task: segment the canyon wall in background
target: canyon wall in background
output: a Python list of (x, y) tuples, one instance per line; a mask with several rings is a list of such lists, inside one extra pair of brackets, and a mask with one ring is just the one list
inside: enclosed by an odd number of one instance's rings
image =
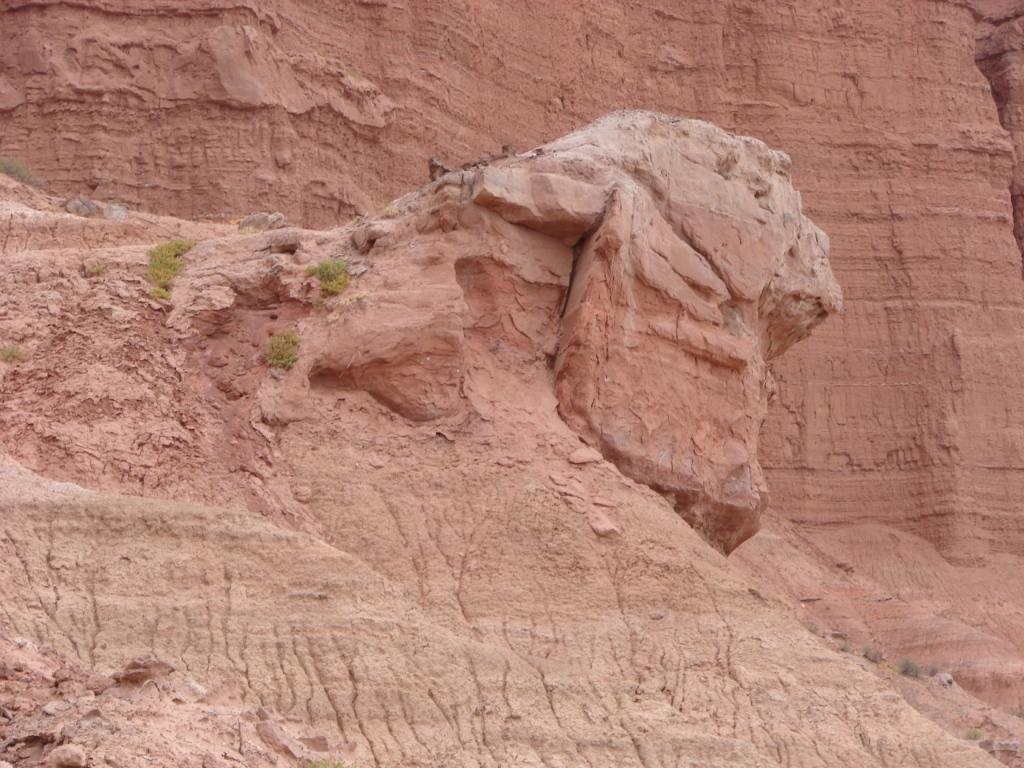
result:
[(1015, 242), (1011, 190), (1019, 202), (1019, 36), (1014, 3), (861, 0), (588, 2), (586, 14), (570, 3), (452, 2), (58, 2), (8, 0), (0, 4), (6, 46), (0, 52), (0, 155), (23, 156), (54, 191), (123, 200), (130, 205), (186, 217), (226, 219), (271, 207), (308, 226), (330, 226), (381, 208), (401, 192), (425, 182), (431, 155), (456, 165), (512, 144), (523, 151), (613, 109), (633, 106), (706, 119), (789, 152), (806, 213), (831, 236), (833, 270), (846, 295), (845, 311), (774, 367), (779, 387), (760, 441), (772, 502), (767, 527), (733, 557), (819, 623), (852, 639), (948, 667), (970, 689), (1003, 707), (1023, 704), (1024, 604), (1019, 577), (1024, 547), (1024, 411), (1021, 254)]

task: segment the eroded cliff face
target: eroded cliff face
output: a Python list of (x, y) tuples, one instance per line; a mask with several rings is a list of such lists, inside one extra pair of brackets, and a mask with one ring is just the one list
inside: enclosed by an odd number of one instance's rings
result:
[[(321, 224), (348, 216), (382, 196), (382, 183), (362, 187), (370, 173), (355, 179), (344, 171), (359, 154), (375, 152), (395, 105), (350, 62), (301, 44), (301, 33), (282, 45), (280, 16), (274, 4), (250, 2), (106, 2), (78, 4), (13, 0), (2, 5), (5, 44), (0, 56), (0, 113), (3, 117), (3, 152), (26, 155), (53, 189), (122, 199), (133, 205), (193, 218), (235, 218), (256, 200), (283, 209), (294, 217)], [(45, 145), (36, 141), (40, 125), (59, 126)]]
[[(24, 348), (0, 368), (0, 426), (4, 449), (50, 480), (5, 459), (0, 464), (0, 620), (13, 631), (106, 675), (136, 656), (152, 654), (178, 671), (125, 697), (105, 682), (83, 693), (77, 668), (61, 673), (68, 707), (7, 706), (31, 680), (1, 686), (0, 758), (26, 766), (59, 762), (56, 749), (83, 747), (89, 764), (117, 764), (140, 753), (130, 731), (102, 739), (103, 722), (184, 732), (154, 764), (189, 759), (209, 766), (287, 764), (313, 757), (377, 766), (774, 766), (994, 766), (989, 754), (916, 713), (875, 666), (808, 631), (736, 572), (680, 515), (689, 513), (649, 475), (691, 485), (704, 516), (694, 526), (723, 550), (750, 524), (729, 506), (751, 488), (731, 482), (738, 465), (755, 477), (757, 422), (765, 407), (767, 362), (839, 305), (821, 234), (801, 213), (782, 154), (697, 121), (625, 112), (529, 153), (448, 173), (372, 217), (336, 230), (230, 234), (221, 226), (154, 220), (158, 235), (181, 232), (197, 239), (166, 301), (150, 297), (139, 230), (150, 216), (133, 212), (122, 222), (71, 217), (53, 199), (3, 180), (7, 226), (0, 334)], [(663, 413), (643, 396), (620, 413), (617, 386), (576, 397), (598, 367), (610, 376), (689, 373), (684, 413)], [(670, 424), (678, 446), (693, 445), (693, 462), (659, 466), (644, 430), (654, 418)], [(298, 359), (289, 370), (267, 370), (262, 343), (286, 327), (298, 332)], [(326, 294), (309, 267), (338, 256), (348, 259), (350, 283), (339, 296)], [(760, 259), (738, 259), (732, 247), (741, 234), (758, 238)], [(298, 741), (287, 718), (300, 718), (323, 735)], [(60, 232), (80, 237), (81, 246), (53, 248)]]
[(1009, 132), (1014, 148), (1014, 163), (1010, 189), (1014, 212), (1014, 235), (1024, 252), (1024, 151), (1024, 121), (1020, 106), (1024, 98), (1024, 10), (1019, 3), (1012, 0), (972, 0), (971, 4), (978, 16), (976, 58), (979, 67), (989, 81), (1002, 125)]
[[(523, 148), (542, 143), (614, 108), (634, 105), (697, 117), (761, 138), (790, 154), (807, 214), (831, 236), (832, 266), (846, 294), (844, 314), (772, 366), (780, 386), (763, 430), (760, 461), (773, 492), (765, 530), (737, 552), (740, 559), (801, 611), (819, 610), (816, 622), (847, 634), (856, 646), (868, 643), (950, 669), (964, 684), (1005, 708), (1019, 707), (1024, 614), (1019, 585), (1024, 475), (1020, 391), (1021, 266), (1009, 196), (1017, 161), (1005, 128), (1015, 131), (1013, 78), (1002, 88), (998, 72), (1015, 70), (1012, 36), (1014, 4), (862, 0), (778, 2), (591, 2), (585, 15), (568, 3), (415, 3), (77, 3), (9, 1), (0, 6), (8, 39), (0, 90), (0, 154), (25, 156), (57, 190), (114, 198), (188, 215), (229, 215), (272, 205), (311, 225), (341, 222), (425, 181), (427, 157), (438, 154), (453, 165), (511, 143)], [(169, 424), (161, 439), (186, 447), (195, 432)], [(264, 499), (259, 469), (247, 475), (256, 497)], [(237, 465), (257, 469), (263, 460), (255, 450)], [(180, 67), (168, 81), (164, 62)], [(124, 463), (134, 456), (126, 438)]]

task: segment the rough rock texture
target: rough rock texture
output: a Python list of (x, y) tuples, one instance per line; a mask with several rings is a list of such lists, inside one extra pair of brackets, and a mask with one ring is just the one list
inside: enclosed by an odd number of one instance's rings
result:
[[(472, 368), (493, 366), (491, 345), (510, 349), (506, 365), (522, 368), (542, 363), (535, 376), (552, 375), (559, 412), (573, 430), (631, 477), (667, 495), (681, 515), (714, 545), (726, 553), (755, 532), (768, 495), (757, 459), (757, 441), (770, 387), (766, 364), (840, 306), (840, 295), (827, 263), (827, 239), (803, 214), (788, 177), (789, 158), (751, 139), (736, 139), (707, 124), (638, 113), (616, 115), (531, 153), (472, 171), (452, 172), (401, 205), (403, 216), (357, 227), (349, 240), (373, 248), (375, 268), (358, 283), (375, 301), (303, 343), (310, 388), (362, 389), (401, 416), (417, 422), (481, 412)], [(252, 463), (265, 467), (272, 461), (262, 438), (252, 430), (245, 393), (254, 394), (254, 373), (233, 366), (235, 326), (258, 352), (261, 327), (301, 316), (310, 281), (293, 273), (302, 236), (283, 232), (242, 240), (242, 260), (205, 263), (221, 243), (201, 244), (189, 256), (200, 264), (175, 289), (179, 298), (165, 328), (156, 312), (115, 334), (88, 325), (131, 316), (152, 303), (122, 283), (71, 274), (35, 290), (8, 292), (4, 334), (43, 359), (6, 376), (2, 428), (15, 456), (32, 467), (94, 484), (108, 477), (137, 492), (152, 491), (216, 503), (246, 501), (223, 476)], [(54, 381), (47, 365), (74, 327), (104, 349), (75, 357)], [(11, 254), (13, 286), (40, 258), (33, 251)], [(165, 353), (158, 344), (199, 328), (204, 339)], [(196, 384), (189, 378), (189, 348), (198, 367), (223, 370)], [(111, 276), (128, 268), (122, 253), (107, 259)], [(257, 481), (250, 492), (274, 509), (273, 497)], [(200, 395), (194, 405), (177, 392), (183, 381)], [(357, 248), (321, 245), (321, 257)], [(31, 320), (31, 307), (45, 303), (47, 318)], [(299, 392), (289, 407), (301, 412), (306, 392)], [(116, 347), (120, 358), (116, 370), (106, 362)], [(302, 259), (315, 258), (315, 244), (303, 248)]]
[[(736, 140), (709, 125), (642, 115), (611, 118), (538, 150), (538, 157), (501, 162), (484, 170), (471, 183), (473, 201), (510, 221), (572, 242), (576, 251), (567, 294), (561, 306), (562, 321), (554, 369), (559, 410), (571, 427), (628, 475), (669, 496), (678, 512), (712, 544), (728, 553), (756, 531), (768, 495), (757, 458), (757, 439), (768, 395), (766, 360), (780, 354), (841, 305), (840, 293), (827, 263), (827, 237), (800, 214), (799, 198), (788, 183), (789, 158), (753, 140)], [(485, 284), (487, 270), (476, 267), (469, 272), (474, 283)]]
[(139, 664), (128, 680), (92, 672), (50, 650), (0, 631), (0, 765), (69, 767), (153, 765), (168, 768), (187, 766), (222, 768), (233, 765), (258, 767), (307, 765), (310, 760), (326, 758), (325, 739), (294, 720), (288, 721), (263, 707), (258, 712), (240, 705), (237, 689), (209, 693), (194, 681), (180, 675), (168, 677), (168, 665), (156, 663), (157, 672), (139, 679)]
[[(97, 493), (39, 477), (7, 461), (0, 470), (0, 615), (10, 629), (109, 674), (148, 653), (212, 691), (236, 681), (245, 706), (303, 718), (327, 735), (327, 755), (360, 765), (573, 766), (993, 766), (989, 755), (924, 718), (866, 665), (806, 630), (737, 574), (637, 472), (625, 471), (581, 443), (562, 382), (576, 374), (565, 345), (605, 344), (594, 352), (613, 360), (625, 338), (641, 366), (663, 335), (640, 331), (669, 315), (683, 340), (660, 350), (668, 371), (693, 358), (695, 371), (732, 411), (752, 408), (729, 432), (715, 430), (716, 407), (704, 410), (704, 472), (715, 472), (716, 440), (753, 439), (764, 396), (764, 359), (801, 335), (838, 301), (815, 228), (800, 215), (777, 153), (694, 122), (627, 113), (526, 155), (446, 175), (379, 217), (330, 232), (284, 231), (248, 236), (216, 229), (187, 254), (169, 305), (147, 299), (142, 245), (99, 250), (111, 263), (98, 278), (79, 275), (93, 249), (12, 249), (4, 258), (34, 279), (5, 283), (6, 324), (45, 298), (56, 307), (20, 339), (31, 355), (3, 366), (1, 428), (5, 451), (63, 481), (172, 499)], [(709, 246), (711, 235), (734, 232), (759, 210), (769, 249), (730, 272), (731, 249)], [(259, 358), (268, 334), (289, 327), (300, 333), (299, 361), (288, 372), (270, 372)], [(348, 257), (352, 282), (340, 296), (324, 296), (307, 267), (337, 254)], [(100, 240), (133, 223), (74, 217), (55, 211), (38, 217), (74, 222)], [(712, 281), (702, 263), (726, 286), (702, 311), (688, 292)], [(704, 357), (734, 337), (750, 345), (728, 366)], [(610, 418), (599, 391), (587, 419)], [(662, 163), (700, 186), (652, 173)], [(601, 311), (607, 316), (603, 338), (585, 323)], [(102, 428), (114, 448), (103, 448), (92, 434)], [(121, 679), (156, 666), (133, 663)], [(707, 348), (686, 343), (701, 328)], [(186, 502), (218, 499), (232, 509)], [(713, 308), (734, 313), (716, 325)], [(642, 441), (624, 447), (643, 458)], [(720, 485), (700, 488), (713, 501)], [(720, 166), (716, 149), (736, 160)]]
[(1014, 164), (1010, 190), (1014, 213), (1014, 233), (1018, 243), (1024, 252), (1024, 109), (1024, 6), (1015, 0), (972, 0), (972, 6), (980, 17), (977, 32), (978, 41), (976, 54), (978, 65), (991, 84), (992, 93), (999, 111), (1000, 122), (1009, 133), (1014, 147)]
[[(332, 443), (351, 459), (342, 466), (337, 454), (307, 458), (312, 503), (330, 525), (334, 546), (246, 513), (167, 502), (91, 494), (68, 484), (45, 482), (7, 464), (0, 471), (5, 526), (0, 590), (6, 623), (102, 670), (115, 668), (133, 654), (152, 652), (214, 688), (241, 682), (242, 708), (268, 707), (313, 723), (328, 739), (310, 747), (361, 766), (591, 765), (772, 766), (783, 762), (846, 766), (995, 766), (983, 750), (941, 731), (859, 663), (832, 650), (738, 580), (656, 495), (630, 485), (608, 465), (562, 473), (562, 484), (537, 482), (555, 453), (534, 450), (536, 467), (503, 428), (482, 447), (461, 434), (454, 443), (421, 430), (375, 437), (371, 446)], [(251, 714), (202, 706), (198, 727), (195, 708), (148, 701), (78, 698), (69, 690), (60, 696), (64, 737), (111, 758), (147, 747), (164, 761), (210, 752), (254, 766), (279, 741)], [(48, 743), (50, 719), (17, 713), (4, 742), (17, 765), (29, 765)], [(611, 508), (623, 532), (609, 540), (592, 532), (580, 505), (595, 505), (595, 495)], [(105, 740), (90, 718), (97, 703), (104, 717), (131, 725), (122, 740)], [(500, 444), (513, 469), (481, 460)], [(351, 482), (339, 486), (328, 479), (341, 466)], [(395, 516), (366, 517), (385, 504)], [(452, 485), (464, 491), (456, 502), (445, 492)], [(390, 456), (378, 471), (371, 456)], [(571, 437), (551, 436), (561, 449)], [(360, 505), (338, 504), (341, 493)], [(400, 455), (415, 445), (414, 461)]]
[[(69, 4), (44, 0), (5, 0), (0, 6), (5, 40), (0, 56), (0, 154), (24, 155), (52, 188), (124, 199), (130, 204), (191, 217), (236, 217), (258, 200), (310, 221), (325, 222), (364, 207), (381, 191), (380, 181), (367, 191), (345, 171), (356, 155), (376, 149), (395, 105), (353, 65), (354, 57), (339, 58), (332, 50), (310, 50), (308, 35), (328, 32), (322, 11), (307, 3), (295, 3), (306, 29), (289, 24), (285, 32), (276, 3), (251, 2), (118, 0)], [(39, 124), (60, 124), (44, 151), (37, 144)]]
[[(146, 2), (9, 0), (0, 4), (6, 41), (0, 57), (0, 155), (24, 156), (54, 189), (69, 197), (89, 194), (184, 214), (237, 216), (259, 208), (282, 210), (290, 220), (316, 226), (370, 210), (427, 178), (429, 164), (434, 173), (510, 143), (530, 148), (617, 107), (640, 106), (709, 119), (729, 129), (758, 136), (791, 155), (807, 213), (831, 235), (831, 262), (846, 295), (845, 313), (773, 365), (780, 385), (761, 440), (761, 462), (773, 490), (767, 530), (738, 551), (763, 579), (799, 611), (817, 610), (852, 636), (950, 668), (964, 685), (1008, 709), (1024, 705), (1020, 671), (1024, 626), (1019, 585), (1024, 474), (1020, 394), (1021, 260), (1013, 239), (1009, 192), (1020, 157), (999, 121), (1016, 135), (1016, 3), (1011, 0), (714, 0), (592, 1), (584, 14), (572, 3), (472, 2)], [(224, 366), (213, 402), (222, 403), (238, 381)], [(260, 462), (245, 459), (232, 469), (263, 485)], [(162, 438), (179, 446), (198, 437), (185, 427)], [(323, 82), (316, 73), (354, 65), (344, 76)], [(93, 469), (99, 483), (111, 482), (107, 470)]]
[[(1021, 549), (1016, 501), (1024, 491), (1019, 422), (1001, 404), (1017, 399), (1021, 263), (1013, 243), (1008, 198), (1014, 161), (985, 75), (986, 45), (974, 42), (1017, 8), (1011, 0), (840, 0), (647, 2), (627, 8), (613, 0), (596, 0), (583, 15), (572, 4), (481, 1), (454, 3), (181, 2), (8, 0), (2, 4), (5, 47), (0, 58), (0, 155), (24, 156), (55, 189), (72, 196), (88, 193), (181, 214), (237, 216), (258, 206), (278, 208), (292, 220), (320, 226), (371, 209), (425, 179), (432, 154), (452, 164), (511, 143), (528, 148), (617, 107), (642, 106), (699, 117), (764, 139), (791, 154), (808, 212), (832, 237), (833, 266), (848, 295), (845, 318), (776, 366), (784, 392), (770, 413), (762, 459), (780, 516), (813, 531), (857, 521), (918, 536), (943, 559), (970, 570), (977, 589), (950, 609), (984, 600), (992, 553)], [(1020, 649), (1017, 619), (983, 629)], [(1010, 703), (1019, 691), (992, 694)]]

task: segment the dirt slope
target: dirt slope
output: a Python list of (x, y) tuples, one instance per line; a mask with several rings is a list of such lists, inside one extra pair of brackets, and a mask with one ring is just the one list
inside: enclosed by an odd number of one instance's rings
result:
[(12, 637), (0, 632), (0, 763), (24, 765), (110, 766), (151, 765), (172, 768), (183, 766), (223, 767), (238, 763), (254, 766), (299, 766), (325, 756), (326, 741), (298, 722), (283, 720), (264, 708), (256, 711), (240, 706), (230, 691), (209, 692), (196, 682), (175, 672), (168, 664), (149, 656), (133, 659), (109, 675), (97, 674), (63, 657), (52, 648), (39, 648), (25, 638)]

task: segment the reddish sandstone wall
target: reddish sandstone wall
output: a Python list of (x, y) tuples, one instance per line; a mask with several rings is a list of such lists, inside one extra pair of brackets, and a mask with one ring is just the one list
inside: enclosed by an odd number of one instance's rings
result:
[[(6, 41), (0, 62), (0, 155), (22, 155), (56, 191), (85, 192), (184, 216), (237, 216), (252, 209), (278, 208), (312, 226), (328, 225), (374, 207), (425, 180), (429, 155), (463, 161), (511, 143), (522, 149), (562, 133), (616, 107), (643, 107), (712, 120), (727, 129), (752, 134), (790, 153), (807, 212), (832, 238), (832, 263), (847, 300), (843, 318), (830, 322), (776, 368), (780, 391), (763, 433), (762, 454), (776, 513), (799, 546), (814, 549), (823, 535), (891, 532), (957, 568), (958, 593), (941, 605), (984, 640), (943, 646), (944, 662), (953, 665), (998, 643), (1003, 657), (1024, 651), (1024, 610), (1012, 584), (993, 575), (991, 563), (1013, 564), (1024, 543), (1019, 501), (1024, 495), (1024, 417), (1019, 409), (1022, 308), (1021, 258), (1013, 238), (1010, 195), (1014, 155), (986, 77), (975, 64), (977, 34), (989, 17), (963, 3), (910, 0), (790, 0), (591, 2), (584, 14), (572, 3), (472, 2), (145, 2), (9, 0), (0, 6)], [(908, 630), (896, 619), (864, 621), (864, 636), (885, 638), (896, 649), (936, 650), (927, 622)], [(1007, 704), (1024, 694), (993, 672), (975, 675), (977, 687)], [(888, 590), (908, 597), (929, 576), (885, 566)], [(865, 569), (877, 549), (862, 554)]]

